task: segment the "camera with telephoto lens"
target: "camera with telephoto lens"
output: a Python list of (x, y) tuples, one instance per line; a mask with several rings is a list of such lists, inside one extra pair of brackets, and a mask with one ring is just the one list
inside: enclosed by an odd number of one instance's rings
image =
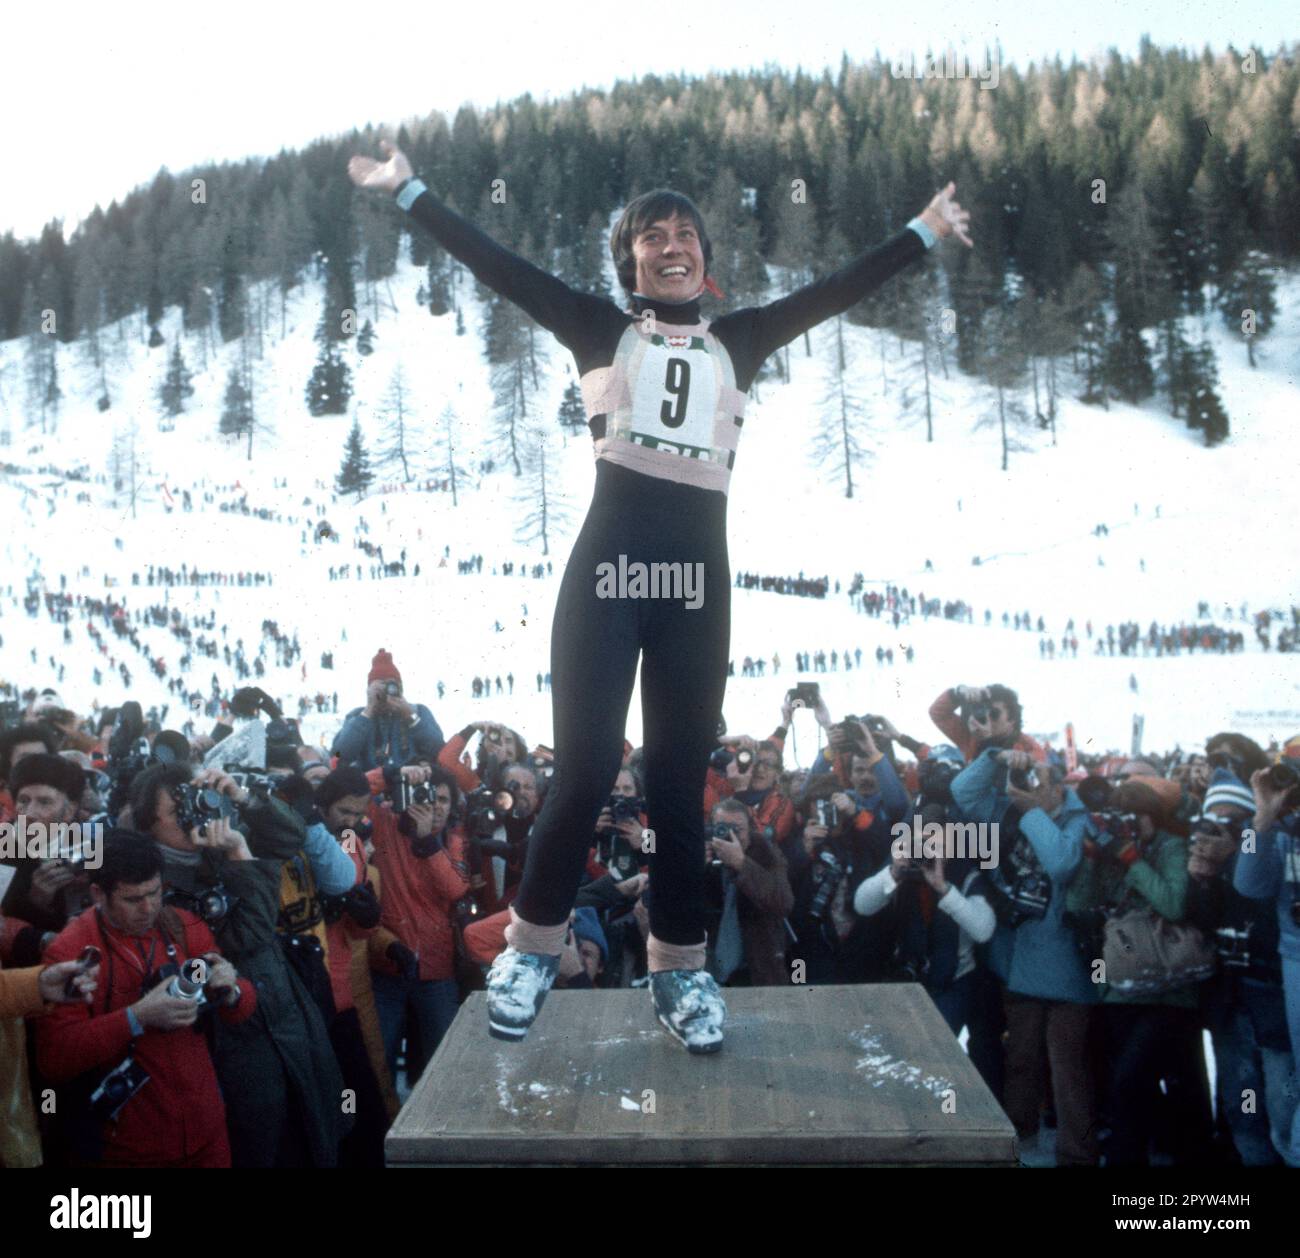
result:
[(481, 786), (465, 796), (465, 817), (467, 826), (472, 836), (482, 839), (490, 837), (501, 823), (512, 815), (515, 803), (513, 794), (505, 790), (493, 790), (487, 786)]
[(90, 1119), (100, 1123), (114, 1120), (125, 1105), (134, 1096), (149, 1082), (151, 1077), (132, 1055), (128, 1057), (106, 1075), (90, 1095), (88, 1105)]
[(1225, 969), (1247, 970), (1251, 964), (1250, 945), (1250, 928), (1238, 929), (1223, 926), (1215, 931), (1215, 946), (1218, 957)]
[(822, 848), (813, 864), (811, 873), (814, 889), (809, 908), (810, 917), (821, 921), (827, 916), (836, 894), (846, 875), (845, 868), (831, 851)]
[(223, 817), (230, 817), (234, 815), (228, 800), (222, 793), (211, 788), (197, 786), (191, 783), (185, 783), (171, 788), (170, 794), (175, 806), (177, 824), (186, 833), (196, 829), (200, 835), (206, 835), (208, 823)]
[(727, 768), (734, 759), (739, 773), (743, 774), (749, 771), (753, 762), (753, 754), (746, 749), (733, 752), (731, 748), (723, 746), (718, 748), (711, 754), (709, 764), (718, 774), (725, 774)]
[[(166, 991), (168, 996), (189, 1001), (197, 1006), (202, 1011), (210, 1004), (218, 1003), (208, 995), (206, 975), (206, 964), (201, 961), (192, 959), (183, 966), (177, 966), (167, 985)], [(170, 965), (162, 968), (170, 969)]]
[(235, 904), (239, 902), (238, 898), (230, 894), (221, 882), (197, 892), (187, 892), (173, 887), (164, 894), (164, 905), (183, 908), (199, 917), (213, 930), (224, 921)]

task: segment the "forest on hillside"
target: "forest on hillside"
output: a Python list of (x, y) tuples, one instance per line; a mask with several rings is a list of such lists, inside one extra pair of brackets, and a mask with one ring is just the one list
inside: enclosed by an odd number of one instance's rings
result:
[[(434, 193), (513, 249), (585, 290), (604, 291), (610, 214), (638, 192), (666, 185), (690, 195), (703, 211), (715, 252), (711, 270), (731, 306), (750, 304), (829, 272), (898, 229), (950, 178), (973, 218), (977, 249), (941, 248), (845, 317), (892, 334), (914, 348), (921, 383), (912, 398), (929, 413), (931, 372), (957, 368), (985, 379), (1005, 407), (1027, 406), (1041, 428), (1054, 424), (1060, 362), (1072, 364), (1071, 383), (1088, 403), (1139, 402), (1155, 395), (1214, 445), (1230, 428), (1204, 328), (1211, 318), (1239, 330), (1249, 362), (1276, 319), (1275, 272), (1300, 256), (1300, 71), (1295, 56), (1162, 50), (1146, 41), (1136, 57), (1003, 68), (993, 91), (971, 78), (899, 78), (879, 59), (817, 76), (774, 68), (685, 79), (652, 76), (542, 104), (527, 96), (491, 109), (432, 115), (392, 136)], [(35, 240), (0, 237), (0, 339), (27, 338), (23, 382), (0, 400), (27, 427), (56, 422), (61, 395), (53, 342), (81, 344), (101, 384), (100, 409), (112, 407), (110, 327), (168, 352), (158, 329), (165, 308), (180, 307), (187, 343), (175, 343), (162, 409), (184, 409), (187, 355), (204, 363), (224, 344), (243, 338), (223, 432), (251, 432), (252, 366), (285, 330), (287, 296), (308, 277), (324, 280), (317, 368), (303, 386), (311, 413), (347, 412), (346, 341), (363, 354), (397, 306), (388, 283), (403, 252), (425, 272), (419, 299), (433, 317), (460, 316), (460, 269), (423, 235), (411, 234), (388, 198), (357, 192), (345, 173), (352, 152), (378, 152), (371, 126), (290, 153), (169, 173), (90, 215), (67, 240), (57, 220)], [(485, 347), (500, 400), (527, 393), (533, 325), (515, 308), (493, 300)], [(788, 348), (768, 368), (788, 377)]]

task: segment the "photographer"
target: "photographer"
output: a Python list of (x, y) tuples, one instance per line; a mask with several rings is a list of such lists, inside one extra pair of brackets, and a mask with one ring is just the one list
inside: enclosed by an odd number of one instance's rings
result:
[[(34, 1168), (42, 1164), (42, 1148), (29, 1079), (26, 1029), (22, 1020), (39, 1018), (59, 1003), (91, 1001), (100, 976), (99, 965), (74, 961), (10, 969), (0, 968), (0, 1111), (6, 1118), (0, 1125), (0, 1169)], [(0, 955), (6, 963), (12, 961), (11, 945), (14, 937), (24, 930), (24, 923), (0, 917)]]
[(615, 881), (627, 879), (635, 875), (648, 860), (643, 850), (643, 837), (647, 820), (639, 770), (632, 768), (622, 768), (618, 773), (609, 801), (599, 814), (596, 824), (596, 843), (588, 859), (587, 874), (593, 881), (608, 877)]
[[(24, 857), (15, 861), (16, 872), (3, 899), (2, 912), (24, 920), (40, 931), (58, 931), (89, 902), (89, 889), (82, 853), (65, 852), (44, 858)], [(85, 785), (85, 773), (75, 764), (57, 754), (39, 753), (24, 756), (10, 775), (10, 785), (14, 795), (16, 812), (15, 825), (52, 826), (70, 823), (76, 820)], [(36, 959), (22, 954), (23, 962)]]
[(705, 885), (710, 914), (706, 921), (709, 946), (707, 967), (719, 983), (746, 986), (787, 985), (791, 978), (786, 963), (787, 936), (785, 922), (795, 903), (783, 856), (774, 841), (752, 829), (752, 817), (746, 805), (736, 799), (724, 799), (713, 807), (704, 856), (714, 874)]
[[(1208, 1151), (1210, 1132), (1209, 1097), (1202, 1080), (1201, 1041), (1194, 981), (1162, 983), (1153, 959), (1151, 981), (1119, 987), (1108, 968), (1100, 984), (1109, 1076), (1105, 1112), (1109, 1129), (1103, 1148), (1107, 1167), (1147, 1165), (1163, 1080), (1181, 1130), (1171, 1151), (1177, 1164), (1199, 1163)], [(1170, 829), (1178, 791), (1161, 779), (1133, 778), (1116, 788), (1104, 811), (1090, 816), (1082, 860), (1069, 890), (1067, 908), (1076, 921), (1084, 922), (1143, 908), (1172, 924), (1184, 918), (1188, 880), (1188, 842)], [(1087, 950), (1094, 960), (1105, 958), (1105, 933), (1099, 945), (1095, 940)]]
[[(865, 919), (892, 907), (896, 940), (894, 955), (895, 978), (922, 983), (955, 1036), (969, 1023), (976, 971), (975, 945), (991, 939), (997, 921), (985, 895), (980, 870), (973, 859), (916, 858), (907, 841), (895, 843), (889, 864), (856, 887), (853, 909)], [(942, 810), (929, 805), (919, 813), (924, 824), (942, 823)]]
[(856, 792), (842, 790), (832, 775), (823, 773), (810, 778), (799, 810), (806, 819), (801, 832), (801, 864), (792, 870), (790, 879), (796, 898), (790, 921), (796, 937), (790, 956), (804, 962), (808, 983), (856, 983), (882, 980), (893, 947), (888, 929), (879, 919), (865, 919), (852, 911), (854, 896), (861, 881), (879, 871), (889, 861), (889, 834), (878, 832), (875, 815)]
[(750, 809), (755, 828), (784, 851), (794, 831), (797, 818), (793, 803), (781, 792), (779, 784), (783, 769), (784, 738), (793, 715), (793, 707), (788, 693), (783, 705), (783, 723), (770, 738), (758, 744), (750, 737), (721, 738), (722, 747), (711, 758), (705, 791), (705, 810), (707, 815), (721, 799), (735, 798)]
[(423, 704), (410, 704), (404, 696), (401, 677), (389, 653), (381, 648), (374, 658), (367, 680), (367, 704), (349, 713), (333, 743), (332, 752), (341, 764), (355, 765), (365, 771), (384, 766), (400, 766), (418, 758), (435, 759), (444, 744), (442, 732), (429, 709)]
[(929, 713), (931, 720), (960, 751), (969, 764), (981, 750), (987, 747), (1025, 752), (1035, 761), (1045, 760), (1046, 752), (1036, 740), (1022, 731), (1023, 714), (1016, 692), (1005, 686), (995, 684), (985, 687), (957, 686), (943, 692), (932, 704)]
[[(437, 764), (453, 776), (462, 793), (469, 794), (497, 777), (503, 765), (531, 763), (533, 758), (528, 755), (521, 735), (502, 724), (488, 721), (476, 721), (468, 724), (454, 735), (437, 754)], [(475, 769), (470, 769), (461, 759), (470, 739), (476, 734), (480, 735), (475, 754)]]
[(354, 957), (359, 953), (368, 966), (368, 941), (378, 933), (381, 914), (377, 875), (368, 870), (365, 851), (357, 832), (369, 812), (370, 792), (366, 777), (359, 769), (345, 767), (333, 771), (322, 781), (315, 798), (322, 821), (308, 825), (308, 831), (324, 830), (334, 848), (349, 863), (352, 883), (342, 890), (325, 894), (323, 901), (327, 960), (335, 1013), (330, 1023), (330, 1039), (343, 1075), (344, 1084), (355, 1096), (357, 1123), (340, 1146), (340, 1167), (383, 1167), (383, 1139), (388, 1126), (385, 1096), (386, 1072), (380, 1050), (378, 1071), (368, 1049), (363, 1023), (363, 1005), (377, 1028), (378, 1018), (372, 983), (359, 988), (354, 979)]
[[(1226, 1125), (1243, 1166), (1280, 1165), (1280, 1151), (1287, 1149), (1297, 1102), (1294, 1063), (1287, 1028), (1276, 912), (1273, 905), (1243, 897), (1232, 885), (1245, 827), (1256, 811), (1251, 789), (1226, 769), (1214, 769), (1204, 797), (1201, 816), (1193, 823), (1188, 870), (1187, 919), (1218, 944), (1219, 974), (1199, 986), (1202, 1022), (1212, 1037), (1220, 1118)], [(1249, 1093), (1263, 1102), (1247, 1108), (1236, 1101)]]
[[(1269, 767), (1257, 769), (1250, 777), (1255, 809), (1251, 824), (1256, 836), (1254, 845), (1241, 849), (1233, 876), (1234, 889), (1250, 899), (1273, 903), (1277, 914), (1285, 1003), (1294, 1070), (1300, 1071), (1300, 773), (1293, 762), (1285, 759)], [(1290, 1131), (1280, 1133), (1279, 1151), (1289, 1167), (1300, 1167), (1300, 1107), (1293, 1116)]]
[(21, 761), (28, 756), (39, 754), (56, 754), (61, 740), (57, 734), (45, 724), (29, 723), (0, 731), (0, 822), (13, 820), (15, 816), (13, 794), (11, 782), (13, 772)]
[[(501, 765), (487, 786), (466, 797), (466, 829), (471, 842), (469, 857), (475, 895), (480, 915), (489, 915), (509, 906), (515, 897), (523, 874), (529, 839), (543, 800), (543, 787), (538, 771), (526, 763)], [(485, 808), (488, 796), (510, 800), (506, 810)]]
[[(55, 964), (77, 960), (87, 948), (98, 949), (102, 977), (91, 1004), (64, 1004), (36, 1024), (37, 1056), (42, 1074), (59, 1084), (84, 1077), (84, 1085), (59, 1088), (59, 1111), (81, 1129), (80, 1164), (117, 1167), (228, 1167), (231, 1163), (225, 1109), (206, 1039), (198, 1022), (204, 1005), (214, 1011), (219, 1026), (232, 1027), (252, 1017), (258, 1000), (253, 983), (240, 977), (219, 951), (208, 926), (192, 914), (163, 907), (162, 860), (158, 847), (146, 837), (118, 830), (106, 844), (102, 866), (93, 873), (93, 906), (68, 925), (46, 952)], [(96, 1088), (110, 1075), (122, 1086), (118, 1095), (96, 1101)], [(191, 980), (189, 989), (177, 983), (181, 977)]]
[[(418, 1025), (418, 1051), (408, 1051), (408, 1081), (415, 1083), (453, 1020), (458, 1009), (458, 990), (455, 977), (456, 947), (453, 917), (457, 903), (470, 892), (466, 833), (450, 819), (459, 800), (456, 785), (444, 771), (413, 764), (392, 775), (392, 792), (399, 797), (403, 782), (428, 798), (400, 809), (400, 798), (383, 802), (368, 800), (367, 817), (373, 827), (373, 862), (381, 877), (381, 925), (395, 936), (403, 950), (385, 958), (391, 969), (378, 969), (372, 979), (389, 1071), (395, 1077), (397, 1051), (408, 1014)], [(343, 797), (351, 805), (357, 797)]]
[(1006, 1021), (1003, 1105), (1025, 1143), (1034, 1141), (1039, 1130), (1045, 1067), (1049, 1063), (1058, 1124), (1056, 1158), (1058, 1165), (1096, 1165), (1096, 1099), (1087, 1051), (1093, 1009), (1098, 997), (1073, 933), (1065, 921), (1066, 891), (1080, 864), (1088, 822), (1086, 810), (1074, 792), (1055, 782), (1045, 766), (1035, 766), (1027, 751), (1000, 749), (995, 744), (986, 746), (951, 783), (951, 795), (959, 814), (968, 822), (998, 824), (998, 867), (984, 875), (998, 923), (988, 949), (988, 965), (1001, 982)]
[[(233, 1166), (336, 1165), (339, 1142), (353, 1124), (337, 1103), (343, 1083), (321, 1011), (296, 972), (277, 933), (284, 865), (302, 851), (305, 839), (304, 821), (285, 803), (266, 791), (250, 792), (219, 771), (205, 769), (192, 777), (189, 768), (176, 765), (150, 767), (133, 782), (130, 807), (137, 827), (154, 837), (164, 858), (164, 883), (169, 901), (199, 914), (210, 926), (222, 950), (258, 987), (257, 1013), (240, 1027), (218, 1027), (213, 1054), (227, 1105)], [(217, 805), (235, 815), (211, 815)]]

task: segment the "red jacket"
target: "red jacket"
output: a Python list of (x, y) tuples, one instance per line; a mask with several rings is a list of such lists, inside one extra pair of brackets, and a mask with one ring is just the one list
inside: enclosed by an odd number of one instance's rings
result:
[(468, 794), (481, 786), (481, 781), (471, 768), (462, 762), (460, 758), (465, 748), (467, 740), (461, 732), (457, 732), (440, 749), (437, 759), (438, 764), (452, 775), (461, 791)]
[(466, 857), (467, 838), (460, 828), (448, 829), (445, 848), (425, 858), (414, 855), (411, 841), (398, 830), (398, 818), (390, 808), (372, 803), (369, 815), (373, 823), (374, 864), (381, 875), (381, 924), (418, 956), (420, 980), (450, 979), (455, 973), (455, 942), (451, 919), (453, 905), (470, 890)]
[[(977, 743), (957, 711), (959, 705), (953, 690), (949, 689), (943, 692), (934, 702), (929, 711), (931, 720), (961, 752), (968, 764), (979, 751)], [(1022, 731), (1013, 746), (1012, 750), (1027, 751), (1035, 761), (1044, 762), (1047, 758), (1046, 750), (1033, 738)]]
[[(50, 964), (75, 959), (88, 944), (100, 949), (102, 957), (93, 1007), (82, 1003), (57, 1005), (35, 1023), (38, 1064), (42, 1073), (54, 1083), (65, 1082), (89, 1071), (106, 1073), (120, 1063), (134, 1044), (134, 1058), (151, 1078), (103, 1130), (103, 1165), (117, 1166), (231, 1165), (225, 1110), (205, 1035), (196, 1027), (167, 1031), (148, 1029), (134, 1040), (125, 1009), (141, 998), (150, 949), (155, 969), (168, 962), (168, 937), (159, 924), (147, 936), (131, 937), (110, 927), (92, 907), (71, 921), (47, 949), (44, 960)], [(178, 962), (218, 950), (208, 926), (193, 914), (175, 911), (182, 928), (174, 959)], [(256, 990), (248, 979), (239, 979), (240, 1001), (234, 1008), (218, 1010), (217, 1016), (230, 1025), (247, 1020), (256, 1009)]]

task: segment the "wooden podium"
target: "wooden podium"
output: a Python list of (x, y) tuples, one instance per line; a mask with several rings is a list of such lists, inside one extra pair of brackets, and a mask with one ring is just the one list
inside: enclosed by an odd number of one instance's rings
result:
[(489, 1037), (484, 993), (472, 993), (388, 1135), (385, 1154), (391, 1166), (667, 1164), (686, 1165), (821, 1164), (1015, 1165), (1015, 1131), (919, 984), (727, 989), (727, 1037), (720, 1053), (694, 1057), (659, 1025), (647, 990), (553, 991), (525, 1041), (511, 1044)]

